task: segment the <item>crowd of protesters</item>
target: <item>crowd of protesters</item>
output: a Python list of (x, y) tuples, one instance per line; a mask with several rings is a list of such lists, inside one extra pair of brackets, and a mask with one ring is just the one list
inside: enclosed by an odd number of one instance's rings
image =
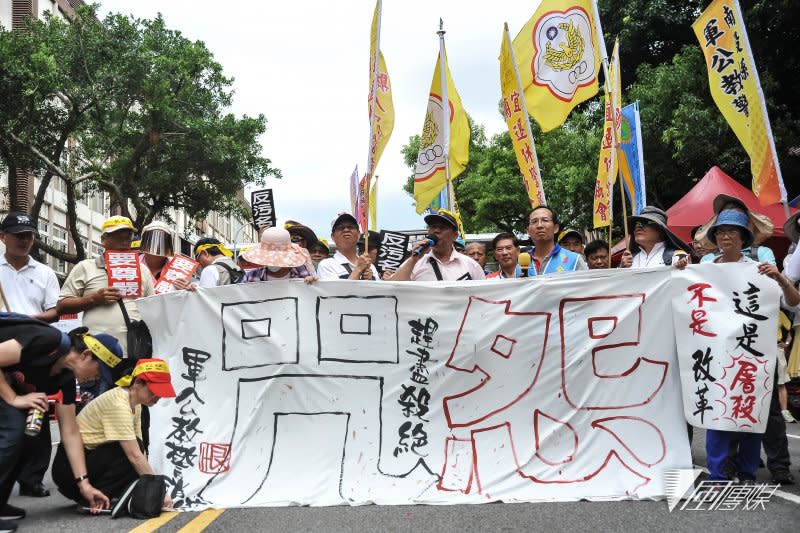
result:
[[(37, 229), (26, 213), (8, 213), (0, 226), (5, 252), (0, 259), (0, 284), (5, 311), (0, 318), (0, 531), (14, 531), (26, 512), (7, 503), (16, 482), (20, 483), (20, 495), (39, 497), (50, 495), (42, 480), (50, 460), (50, 425), (45, 419), (37, 436), (25, 436), (34, 411), (47, 413), (54, 394), (62, 438), (51, 470), (54, 483), (62, 494), (95, 513), (115, 505), (138, 477), (154, 473), (146, 458), (147, 409), (160, 399), (175, 396), (166, 362), (144, 353), (128, 353), (128, 324), (140, 318), (135, 304), (110, 285), (104, 257), (83, 260), (74, 267), (60, 289), (54, 271), (30, 257)], [(610, 243), (598, 239), (587, 243), (583, 233), (563, 225), (554, 209), (542, 205), (529, 212), (527, 230), (531, 245), (523, 248), (518, 233), (497, 233), (488, 249), (486, 242), (464, 242), (459, 235), (460, 221), (457, 214), (443, 209), (426, 215), (427, 235), (410, 246), (402, 263), (395, 269), (377, 269), (376, 253), (381, 243), (379, 233), (362, 234), (355, 216), (343, 212), (330, 224), (332, 245), (305, 225), (294, 221), (259, 231), (259, 241), (234, 253), (220, 240), (209, 237), (196, 242), (192, 259), (199, 264), (199, 276), (172, 279), (174, 289), (196, 291), (223, 285), (296, 279), (315, 284), (316, 280), (385, 281), (415, 281), (506, 280), (611, 268)], [(800, 357), (800, 253), (792, 253), (800, 235), (798, 214), (786, 221), (785, 233), (794, 243), (780, 270), (772, 250), (762, 243), (774, 231), (771, 220), (751, 210), (739, 199), (720, 194), (713, 202), (714, 217), (692, 231), (692, 244), (685, 243), (669, 229), (666, 212), (650, 206), (628, 220), (633, 235), (618, 261), (618, 268), (672, 267), (681, 269), (692, 263), (753, 263), (760, 273), (773, 279), (781, 289), (785, 327), (778, 343), (776, 381), (767, 428), (764, 434), (706, 431), (706, 450), (710, 479), (737, 479), (743, 483), (753, 483), (763, 444), (774, 482), (793, 484), (785, 425), (795, 421), (787, 406), (787, 356)], [(142, 228), (139, 241), (140, 296), (151, 296), (158, 281), (169, 276), (168, 267), (174, 256), (172, 228), (161, 221)], [(113, 216), (103, 224), (101, 242), (106, 250), (132, 250), (137, 229), (127, 217)], [(66, 335), (49, 325), (65, 313), (82, 313), (83, 326)], [(497, 271), (486, 270), (490, 256), (496, 261)], [(163, 504), (168, 508), (172, 502), (166, 495)]]

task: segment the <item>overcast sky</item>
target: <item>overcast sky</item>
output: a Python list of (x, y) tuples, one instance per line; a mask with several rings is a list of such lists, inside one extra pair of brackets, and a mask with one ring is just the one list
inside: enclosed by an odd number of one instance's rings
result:
[[(370, 24), (375, 4), (373, 0), (311, 0), (306, 2), (235, 0), (101, 0), (100, 14), (119, 12), (150, 19), (160, 12), (171, 29), (179, 30), (189, 39), (203, 41), (229, 77), (235, 78), (233, 112), (238, 116), (264, 114), (268, 121), (266, 134), (262, 137), (263, 155), (284, 173), (281, 180), (270, 179), (267, 186), (273, 188), (279, 221), (292, 218), (308, 224), (321, 236), (329, 236), (331, 221), (338, 212), (349, 210), (349, 177), (357, 163), (362, 174), (365, 168), (369, 133), (367, 110)], [(383, 0), (381, 46), (391, 78), (396, 119), (394, 131), (377, 168), (379, 177), (378, 224), (382, 229), (413, 229), (425, 226), (402, 187), (411, 171), (402, 162), (401, 148), (413, 134), (420, 134), (438, 48), (438, 18), (444, 18), (449, 66), (466, 111), (492, 135), (506, 129), (497, 109), (500, 98), (498, 58), (504, 21), (508, 22), (512, 39), (534, 12), (541, 0), (521, 1), (503, 0)]]

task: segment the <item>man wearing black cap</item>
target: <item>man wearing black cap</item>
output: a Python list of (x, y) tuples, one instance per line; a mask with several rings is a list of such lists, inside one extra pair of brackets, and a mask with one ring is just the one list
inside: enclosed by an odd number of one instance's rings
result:
[[(479, 264), (469, 256), (456, 252), (454, 243), (458, 235), (458, 223), (454, 214), (446, 210), (439, 210), (428, 215), (424, 219), (428, 226), (429, 239), (424, 239), (416, 243), (409, 258), (403, 263), (395, 274), (391, 277), (391, 281), (437, 281), (480, 280), (486, 279), (483, 270)], [(425, 253), (426, 246), (431, 248)]]
[(367, 254), (357, 255), (357, 243), (360, 236), (357, 220), (348, 213), (341, 213), (332, 223), (331, 235), (336, 245), (336, 252), (332, 258), (325, 259), (320, 262), (317, 269), (317, 275), (320, 280), (343, 279), (355, 280), (366, 279), (375, 280), (379, 279), (377, 271), (371, 260)]
[(669, 230), (667, 226), (667, 215), (663, 210), (650, 206), (645, 206), (639, 215), (629, 217), (629, 226), (633, 228), (634, 233), (630, 248), (624, 252), (620, 264), (620, 268), (640, 268), (671, 265), (681, 268), (687, 265), (692, 248)]
[[(33, 259), (30, 255), (34, 242), (37, 229), (28, 215), (20, 212), (10, 212), (0, 224), (0, 239), (5, 245), (5, 253), (0, 259), (0, 285), (3, 289), (5, 304), (3, 311), (19, 313), (47, 322), (54, 322), (58, 320), (56, 309), (59, 292), (59, 285), (55, 272), (49, 267)], [(17, 478), (20, 485), (20, 495), (46, 498), (50, 494), (43, 484), (43, 479), (50, 463), (51, 445), (49, 424), (43, 424), (41, 433), (29, 444), (34, 448), (28, 453), (25, 465)]]

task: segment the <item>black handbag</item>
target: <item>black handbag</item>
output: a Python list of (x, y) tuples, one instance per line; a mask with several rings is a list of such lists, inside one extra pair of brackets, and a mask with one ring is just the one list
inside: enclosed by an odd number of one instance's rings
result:
[(166, 481), (163, 475), (142, 475), (127, 488), (122, 497), (112, 510), (111, 517), (116, 518), (127, 515), (139, 519), (147, 519), (159, 516), (161, 512), (166, 494)]
[(148, 327), (144, 321), (136, 320), (131, 320), (122, 299), (118, 301), (127, 329), (127, 334), (126, 338), (127, 342), (127, 356), (136, 359), (151, 358), (153, 353), (152, 338)]

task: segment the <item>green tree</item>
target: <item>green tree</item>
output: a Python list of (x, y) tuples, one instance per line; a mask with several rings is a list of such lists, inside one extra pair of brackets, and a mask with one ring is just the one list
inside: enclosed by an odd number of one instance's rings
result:
[(83, 7), (69, 24), (54, 18), (29, 21), (27, 32), (0, 32), (0, 94), (0, 155), (11, 173), (17, 168), (26, 168), (42, 177), (31, 214), (38, 218), (48, 184), (55, 177), (65, 180), (68, 199), (68, 221), (77, 253), (68, 255), (41, 244), (48, 253), (73, 262), (85, 257), (76, 224), (75, 198), (99, 190), (108, 192), (114, 205), (140, 228), (158, 216), (167, 216), (169, 208), (182, 209), (200, 218), (212, 210), (227, 213), (243, 209), (236, 196), (246, 183), (262, 183), (267, 176), (281, 177), (262, 154), (258, 139), (266, 130), (264, 115), (238, 118), (225, 110), (232, 104), (232, 81), (202, 42), (188, 40), (177, 31), (167, 28), (161, 17), (146, 21), (115, 14), (98, 21), (95, 8)]

